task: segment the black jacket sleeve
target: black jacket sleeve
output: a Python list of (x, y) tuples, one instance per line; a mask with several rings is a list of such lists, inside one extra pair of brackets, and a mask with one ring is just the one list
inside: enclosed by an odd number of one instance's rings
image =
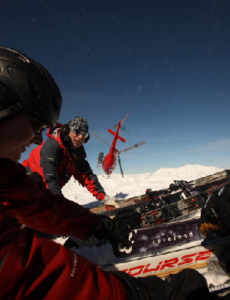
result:
[(213, 199), (215, 203), (215, 209), (218, 216), (223, 226), (229, 231), (230, 231), (230, 183), (223, 188), (217, 192), (215, 192), (212, 196)]
[(40, 165), (43, 170), (44, 180), (47, 185), (48, 189), (54, 193), (52, 194), (62, 194), (61, 190), (60, 179), (58, 175), (58, 167), (61, 154), (61, 150), (59, 145), (57, 141), (51, 138), (46, 141), (41, 149), (40, 156)]

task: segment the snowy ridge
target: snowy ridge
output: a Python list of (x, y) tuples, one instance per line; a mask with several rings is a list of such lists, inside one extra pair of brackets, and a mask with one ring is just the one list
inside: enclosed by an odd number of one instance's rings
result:
[(164, 177), (169, 177), (171, 178), (173, 176), (178, 178), (173, 178), (176, 180), (192, 180), (205, 176), (221, 171), (223, 170), (216, 167), (209, 166), (205, 166), (207, 167), (201, 165), (195, 164), (197, 165), (191, 165), (189, 164), (182, 167), (176, 168), (161, 168), (153, 174), (155, 175), (153, 176)]

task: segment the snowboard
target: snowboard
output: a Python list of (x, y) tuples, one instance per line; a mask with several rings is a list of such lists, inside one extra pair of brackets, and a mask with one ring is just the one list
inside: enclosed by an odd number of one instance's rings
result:
[[(114, 256), (118, 257), (120, 262), (120, 260), (124, 261), (128, 260), (139, 259), (144, 256), (153, 256), (158, 255), (160, 251), (164, 251), (172, 247), (179, 246), (199, 241), (200, 243), (202, 239), (199, 229), (200, 218), (194, 218), (192, 219), (186, 220), (178, 222), (166, 224), (154, 227), (145, 228), (137, 229), (133, 230), (130, 234), (130, 239), (132, 242), (131, 248), (123, 248), (122, 245), (113, 243), (112, 247)], [(92, 235), (89, 240), (83, 241), (72, 237), (68, 239), (70, 248), (76, 247), (77, 248), (88, 247), (86, 248), (100, 247), (105, 244), (109, 244), (109, 242), (104, 240), (98, 240)]]
[(129, 249), (123, 248), (119, 244), (116, 254), (120, 257), (125, 257), (129, 259), (133, 256), (135, 256), (135, 259), (139, 258), (142, 256), (146, 256), (146, 252), (147, 254), (153, 256), (158, 254), (159, 250), (166, 249), (169, 247), (178, 246), (183, 244), (190, 243), (196, 241), (201, 241), (201, 235), (198, 228), (199, 228), (200, 218), (188, 220), (185, 221), (167, 224), (154, 227), (140, 229), (132, 231), (132, 245)]
[(212, 250), (206, 249), (200, 245), (200, 240), (190, 246), (188, 245), (183, 245), (188, 248), (176, 249), (173, 247), (167, 251), (158, 254), (154, 256), (149, 255), (143, 256), (138, 259), (127, 259), (123, 262), (111, 264), (103, 265), (99, 267), (105, 271), (122, 271), (132, 276), (139, 277), (143, 277), (147, 276), (154, 275), (161, 277), (165, 277), (171, 274), (174, 274), (187, 268), (199, 269), (200, 272), (203, 273), (207, 271), (207, 262), (210, 257), (214, 256)]
[[(230, 277), (230, 269), (229, 265), (230, 259), (230, 235), (219, 236), (214, 234), (211, 239), (204, 239), (202, 236), (196, 235), (196, 229), (192, 228), (193, 232), (195, 235), (194, 239), (185, 243), (181, 240), (175, 244), (171, 244), (167, 247), (163, 247), (157, 250), (143, 252), (140, 256), (140, 254), (135, 255), (131, 253), (122, 257), (123, 261), (121, 260), (117, 263), (113, 263), (102, 266), (99, 267), (106, 271), (112, 271), (117, 270), (125, 272), (132, 276), (139, 277), (143, 277), (151, 275), (155, 275), (161, 277), (165, 277), (170, 274), (174, 274), (184, 269), (189, 268), (195, 269), (205, 276), (207, 276), (208, 272), (214, 272), (223, 276), (223, 274)], [(229, 288), (229, 284), (218, 285), (212, 284), (210, 287), (210, 292), (219, 292), (220, 290)], [(193, 224), (196, 228), (196, 224), (190, 219), (191, 223), (186, 222), (190, 226)]]

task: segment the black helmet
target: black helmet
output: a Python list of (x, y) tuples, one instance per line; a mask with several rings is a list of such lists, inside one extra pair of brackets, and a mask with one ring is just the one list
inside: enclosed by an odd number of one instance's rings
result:
[[(6, 102), (4, 99), (0, 100), (0, 120), (24, 108), (36, 115), (42, 120), (43, 120), (48, 127), (54, 127), (58, 121), (62, 102), (62, 98), (58, 87), (54, 80), (48, 71), (41, 65), (20, 52), (6, 47), (0, 47), (0, 84), (11, 94), (13, 101)], [(5, 103), (1, 103), (2, 100)]]

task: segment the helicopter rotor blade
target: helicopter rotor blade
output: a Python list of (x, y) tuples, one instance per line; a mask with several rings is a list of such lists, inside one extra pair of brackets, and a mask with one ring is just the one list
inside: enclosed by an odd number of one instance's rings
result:
[(91, 131), (94, 135), (108, 146), (110, 147), (111, 146), (98, 135), (94, 132), (92, 131)]
[(120, 157), (118, 153), (118, 161), (120, 169), (120, 171), (123, 178), (124, 176), (124, 175), (122, 167)]
[(141, 141), (143, 142), (140, 142), (132, 146), (118, 152), (126, 152), (141, 146), (147, 143), (145, 141)]

